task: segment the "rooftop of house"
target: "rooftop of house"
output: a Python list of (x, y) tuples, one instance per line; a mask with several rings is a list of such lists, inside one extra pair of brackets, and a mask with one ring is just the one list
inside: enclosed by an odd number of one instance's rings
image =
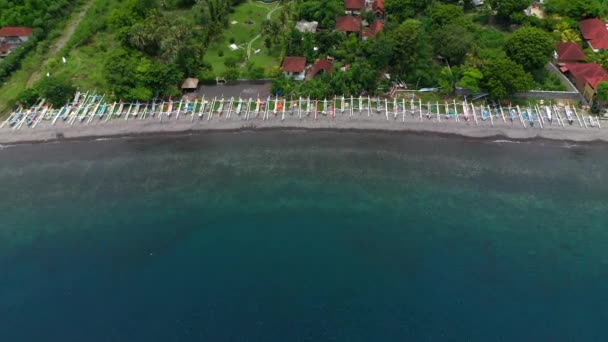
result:
[(196, 89), (198, 85), (199, 81), (199, 79), (195, 78), (187, 78), (183, 83), (181, 88), (184, 89)]
[(284, 58), (284, 59), (281, 67), (284, 72), (292, 72), (299, 73), (304, 71), (305, 69), (306, 63), (306, 59), (303, 57), (292, 56), (288, 56)]
[(366, 37), (372, 37), (379, 33), (383, 30), (384, 23), (383, 22), (379, 20), (375, 20), (369, 27), (368, 29), (364, 31), (363, 35)]
[(374, 0), (372, 7), (373, 11), (379, 11), (377, 10), (384, 12), (384, 0)]
[(588, 19), (582, 20), (579, 23), (579, 27), (581, 32), (583, 36), (589, 43), (593, 49), (608, 49), (608, 30), (604, 22), (597, 18), (592, 18)]
[(365, 0), (345, 0), (344, 3), (345, 9), (350, 10), (360, 10), (364, 8), (365, 6)]
[(26, 37), (30, 36), (33, 32), (33, 29), (28, 27), (4, 27), (0, 28), (0, 37)]
[(556, 48), (557, 53), (558, 57), (558, 60), (581, 61), (585, 60), (586, 56), (579, 44), (572, 42), (564, 42), (558, 44)]
[(321, 58), (316, 61), (312, 66), (308, 73), (307, 77), (310, 79), (317, 75), (321, 71), (329, 73), (334, 71), (333, 60), (334, 59), (325, 58)]
[(295, 28), (299, 31), (303, 33), (306, 32), (310, 32), (315, 33), (317, 29), (318, 25), (318, 22), (316, 21), (309, 22), (305, 21), (298, 21), (296, 24)]
[(357, 17), (349, 16), (344, 16), (342, 17), (338, 17), (336, 21), (335, 29), (340, 31), (349, 32), (359, 32), (361, 29), (361, 19)]
[(576, 79), (577, 83), (589, 83), (592, 88), (596, 88), (597, 84), (603, 81), (608, 81), (608, 72), (604, 69), (599, 64), (593, 63), (568, 63), (564, 65), (565, 69)]

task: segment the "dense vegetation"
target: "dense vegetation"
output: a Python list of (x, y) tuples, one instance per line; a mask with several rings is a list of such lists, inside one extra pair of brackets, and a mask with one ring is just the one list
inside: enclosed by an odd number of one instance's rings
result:
[(0, 62), (0, 82), (4, 81), (15, 71), (20, 67), (22, 59), (35, 48), (38, 42), (48, 38), (49, 34), (69, 13), (77, 1), (59, 0), (0, 0), (0, 27), (7, 26), (23, 26), (35, 28), (34, 32), (27, 43), (24, 44), (7, 58)]
[[(272, 91), (289, 96), (329, 97), (336, 95), (374, 94), (387, 91), (394, 80), (404, 81), (410, 88), (439, 87), (442, 94), (451, 96), (456, 88), (466, 88), (475, 92), (486, 92), (496, 99), (507, 98), (515, 92), (538, 88), (553, 90), (564, 89), (557, 77), (547, 72), (544, 66), (551, 57), (556, 41), (580, 41), (577, 22), (580, 18), (606, 13), (606, 0), (547, 0), (547, 11), (562, 16), (559, 20), (551, 15), (543, 19), (525, 15), (523, 11), (533, 0), (489, 0), (485, 6), (475, 7), (469, 1), (447, 0), (385, 0), (387, 16), (383, 32), (366, 40), (334, 31), (335, 19), (344, 12), (344, 0), (311, 0), (279, 1), (280, 6), (271, 19), (255, 17), (261, 28), (260, 46), (269, 58), (266, 65), (257, 65), (248, 60), (245, 49), (232, 52), (225, 50), (229, 43), (244, 44), (243, 38), (225, 34), (230, 31), (232, 16), (246, 0), (94, 0), (93, 6), (61, 54), (69, 57), (68, 67), (53, 59), (49, 65), (58, 83), (73, 82), (111, 95), (118, 99), (144, 101), (156, 97), (166, 97), (179, 95), (178, 85), (184, 77), (198, 77), (204, 83), (214, 83), (217, 76), (228, 79), (273, 77)], [(307, 82), (298, 82), (285, 78), (276, 63), (287, 55), (305, 57), (309, 63), (326, 56), (334, 57), (336, 70), (346, 69), (342, 72), (327, 73)], [(301, 33), (294, 28), (297, 20), (318, 21), (318, 33)], [(608, 53), (593, 54), (600, 64), (608, 63)], [(41, 1), (51, 13), (50, 5), (62, 7), (63, 1)], [(360, 15), (369, 22), (373, 21), (374, 14), (365, 12)], [(8, 1), (0, 0), (0, 8), (6, 8)], [(254, 16), (249, 8), (243, 17)], [(33, 91), (23, 93), (24, 99), (32, 95)], [(15, 5), (14, 13), (25, 13)]]

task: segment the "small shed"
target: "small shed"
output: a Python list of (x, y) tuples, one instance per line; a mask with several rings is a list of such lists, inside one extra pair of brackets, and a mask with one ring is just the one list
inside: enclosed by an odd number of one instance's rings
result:
[(296, 24), (295, 28), (299, 31), (303, 33), (309, 32), (314, 33), (316, 33), (318, 25), (318, 21), (310, 21), (312, 22), (304, 21), (298, 21)]
[(183, 83), (181, 87), (182, 91), (196, 91), (198, 87), (199, 79), (195, 78), (187, 78)]

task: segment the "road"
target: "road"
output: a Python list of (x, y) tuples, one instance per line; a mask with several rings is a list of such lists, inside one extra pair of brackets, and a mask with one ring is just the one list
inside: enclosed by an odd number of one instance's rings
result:
[(205, 85), (199, 86), (197, 93), (200, 98), (204, 94), (206, 98), (218, 97), (219, 98), (223, 97), (227, 98), (232, 97), (239, 98), (237, 97), (246, 98), (252, 97), (254, 99), (258, 97), (263, 98), (269, 97), (271, 82), (268, 81), (261, 84), (255, 84), (240, 82), (234, 85), (212, 85), (214, 86)]

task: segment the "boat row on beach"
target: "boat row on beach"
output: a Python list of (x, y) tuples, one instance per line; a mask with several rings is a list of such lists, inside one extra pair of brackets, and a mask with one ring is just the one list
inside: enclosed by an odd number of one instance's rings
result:
[(352, 117), (356, 115), (382, 115), (389, 119), (406, 121), (406, 117), (415, 117), (420, 120), (432, 120), (440, 122), (444, 120), (469, 121), (477, 125), (486, 121), (492, 126), (497, 122), (519, 123), (524, 128), (536, 126), (542, 128), (546, 125), (593, 127), (601, 128), (599, 120), (590, 116), (578, 113), (575, 106), (551, 104), (503, 107), (489, 104), (476, 104), (468, 101), (435, 103), (414, 100), (362, 97), (338, 97), (320, 100), (300, 97), (291, 99), (275, 97), (259, 98), (226, 98), (220, 97), (154, 101), (129, 103), (121, 101), (109, 102), (104, 95), (77, 92), (72, 101), (59, 108), (54, 108), (43, 99), (39, 99), (35, 105), (29, 108), (18, 108), (10, 114), (6, 120), (0, 124), (0, 128), (9, 127), (16, 130), (26, 127), (36, 128), (41, 122), (47, 122), (54, 126), (60, 123), (72, 125), (76, 123), (88, 124), (95, 120), (99, 121), (139, 119), (178, 119), (186, 117), (192, 120), (211, 120), (215, 116), (230, 119), (233, 114), (245, 120), (256, 119), (269, 120), (271, 115), (285, 120), (286, 115), (296, 116), (300, 119), (327, 117), (335, 119), (336, 115)]

